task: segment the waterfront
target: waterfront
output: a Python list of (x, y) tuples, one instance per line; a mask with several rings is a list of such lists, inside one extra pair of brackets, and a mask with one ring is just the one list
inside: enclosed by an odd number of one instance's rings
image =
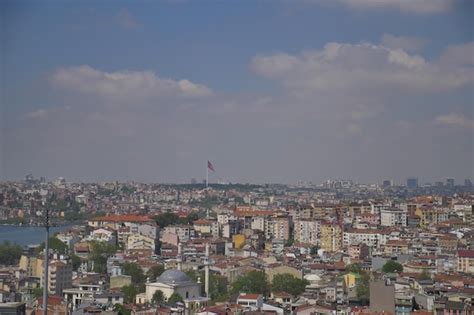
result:
[[(44, 241), (45, 237), (45, 231), (44, 227), (32, 226), (0, 226), (0, 244), (7, 240), (14, 243), (24, 246), (32, 244), (39, 244)], [(63, 231), (72, 226), (70, 225), (66, 225), (64, 226), (58, 226), (50, 228), (50, 235), (53, 235), (54, 233)]]

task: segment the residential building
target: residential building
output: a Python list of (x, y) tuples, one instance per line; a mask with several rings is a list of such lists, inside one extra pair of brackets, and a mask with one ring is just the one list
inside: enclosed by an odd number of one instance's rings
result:
[[(49, 294), (57, 296), (63, 296), (63, 290), (72, 287), (72, 266), (70, 263), (60, 260), (54, 260), (49, 263), (48, 274), (48, 290)], [(42, 278), (42, 283), (44, 283), (44, 275)]]
[(382, 209), (380, 212), (380, 225), (385, 226), (407, 226), (407, 212), (401, 209), (395, 208), (388, 208), (386, 209)]
[(262, 308), (263, 304), (263, 295), (261, 294), (252, 294), (242, 293), (238, 296), (237, 300), (237, 304), (242, 306), (247, 309), (254, 310), (258, 310)]
[(315, 245), (319, 244), (319, 240), (320, 226), (321, 226), (320, 221), (314, 220), (302, 219), (298, 219), (294, 224), (294, 240), (300, 243)]
[(457, 270), (458, 272), (474, 274), (474, 250), (458, 250), (457, 255)]
[(342, 249), (342, 238), (343, 240), (342, 230), (340, 226), (336, 224), (328, 223), (323, 223), (321, 225), (320, 236), (321, 234), (320, 241), (320, 246), (322, 250), (334, 252)]

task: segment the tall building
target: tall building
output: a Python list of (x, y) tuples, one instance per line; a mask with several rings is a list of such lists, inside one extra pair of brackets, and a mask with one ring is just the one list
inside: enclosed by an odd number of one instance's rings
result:
[(418, 178), (414, 178), (414, 177), (412, 178), (408, 178), (406, 184), (407, 188), (412, 189), (414, 189), (418, 187)]
[(385, 188), (393, 186), (393, 180), (384, 180), (382, 186)]
[[(48, 274), (48, 291), (50, 295), (58, 296), (62, 296), (63, 290), (72, 287), (72, 265), (63, 261), (55, 260), (49, 263)], [(44, 283), (44, 277), (42, 277), (42, 283)]]
[(342, 230), (340, 226), (336, 224), (329, 223), (325, 223), (321, 225), (320, 232), (321, 237), (320, 238), (320, 245), (321, 249), (334, 252), (342, 249), (342, 238), (343, 240)]
[(271, 221), (272, 223), (268, 225), (271, 229), (271, 234), (273, 238), (278, 239), (288, 240), (290, 236), (290, 227), (289, 218), (287, 217), (273, 217)]
[(394, 285), (390, 284), (387, 280), (379, 279), (370, 282), (370, 311), (376, 313), (381, 313), (385, 312), (389, 314), (395, 314), (395, 290)]
[(455, 183), (455, 182), (454, 178), (447, 178), (446, 181), (446, 185), (449, 187), (454, 187)]
[(464, 186), (468, 187), (472, 187), (472, 183), (470, 179), (465, 179), (464, 182)]
[(319, 241), (320, 222), (316, 220), (302, 219), (298, 219), (294, 225), (295, 229), (294, 236), (295, 241), (306, 244), (317, 245)]

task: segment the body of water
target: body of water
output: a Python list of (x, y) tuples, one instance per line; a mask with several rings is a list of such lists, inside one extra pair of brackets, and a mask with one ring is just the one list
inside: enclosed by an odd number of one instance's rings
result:
[[(23, 246), (42, 243), (45, 239), (45, 227), (27, 226), (0, 226), (0, 244), (7, 240), (11, 242)], [(51, 227), (50, 230), (50, 236), (57, 232), (63, 231), (71, 227), (71, 225), (65, 225), (67, 226)]]

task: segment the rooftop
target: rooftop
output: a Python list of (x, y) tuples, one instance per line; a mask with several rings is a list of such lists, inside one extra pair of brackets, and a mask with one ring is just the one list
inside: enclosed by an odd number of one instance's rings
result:
[(117, 222), (149, 222), (154, 220), (150, 218), (151, 217), (140, 215), (128, 214), (124, 214), (122, 215), (112, 215), (102, 216), (90, 219), (92, 221)]

